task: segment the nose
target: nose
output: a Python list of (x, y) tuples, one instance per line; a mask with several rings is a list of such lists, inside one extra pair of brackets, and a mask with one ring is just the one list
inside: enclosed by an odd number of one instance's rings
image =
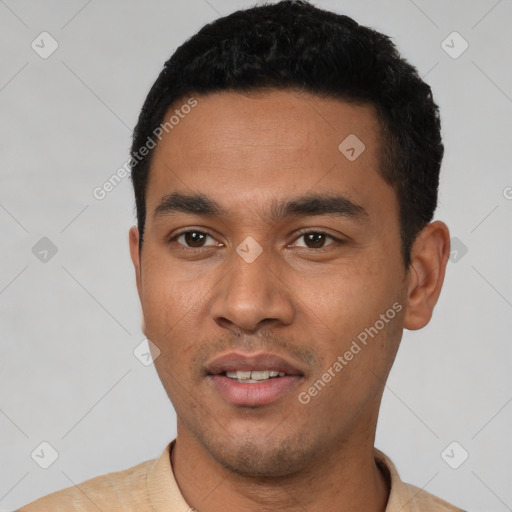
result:
[(226, 262), (227, 273), (220, 281), (215, 293), (211, 307), (211, 315), (215, 322), (220, 326), (228, 329), (252, 333), (264, 327), (292, 324), (295, 313), (291, 291), (286, 282), (285, 276), (279, 272), (279, 262), (272, 262), (272, 256), (269, 249), (265, 249), (254, 261), (248, 262), (234, 250)]

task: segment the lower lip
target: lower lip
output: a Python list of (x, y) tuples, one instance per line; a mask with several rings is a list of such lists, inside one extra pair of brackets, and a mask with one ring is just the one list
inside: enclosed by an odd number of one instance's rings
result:
[(246, 406), (253, 407), (266, 405), (275, 401), (296, 387), (301, 380), (301, 376), (288, 376), (273, 378), (257, 383), (244, 383), (229, 378), (224, 375), (210, 375), (209, 379), (225, 401), (240, 406)]

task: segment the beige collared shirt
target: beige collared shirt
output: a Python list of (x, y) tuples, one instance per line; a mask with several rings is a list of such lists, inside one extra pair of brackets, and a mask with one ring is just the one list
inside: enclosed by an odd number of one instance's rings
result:
[[(193, 510), (185, 501), (175, 480), (170, 461), (170, 451), (176, 440), (168, 444), (159, 458), (144, 462), (126, 470), (107, 474), (93, 478), (75, 486), (53, 493), (23, 507), (15, 512), (67, 512), (71, 511), (90, 512), (192, 512)], [(375, 458), (380, 467), (389, 475), (391, 486), (386, 512), (464, 512), (457, 508), (429, 493), (409, 484), (402, 482), (392, 461), (383, 453), (375, 448)]]

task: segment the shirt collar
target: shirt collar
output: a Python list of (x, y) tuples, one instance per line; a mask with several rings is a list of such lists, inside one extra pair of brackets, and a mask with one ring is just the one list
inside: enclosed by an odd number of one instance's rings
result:
[[(179, 489), (172, 470), (170, 454), (175, 444), (176, 439), (168, 444), (159, 458), (154, 461), (146, 476), (146, 486), (149, 500), (155, 512), (194, 512), (192, 508), (185, 501)], [(395, 512), (405, 509), (409, 511), (418, 510), (415, 506), (416, 498), (423, 490), (403, 483), (392, 461), (382, 452), (374, 447), (374, 455), (376, 462), (386, 477), (390, 486), (390, 492), (385, 512)]]
[(148, 500), (151, 504), (155, 512), (192, 512), (193, 509), (186, 503), (179, 489), (172, 470), (170, 455), (176, 440), (174, 440), (168, 444), (159, 458), (154, 461), (147, 474), (146, 479), (146, 486), (148, 494)]

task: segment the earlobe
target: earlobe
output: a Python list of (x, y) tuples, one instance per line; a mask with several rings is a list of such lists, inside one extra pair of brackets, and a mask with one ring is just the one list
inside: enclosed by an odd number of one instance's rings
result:
[[(141, 263), (139, 245), (139, 232), (137, 226), (132, 226), (129, 231), (129, 239), (130, 253), (135, 272), (136, 282), (139, 297), (142, 306), (142, 293), (141, 270)], [(146, 325), (143, 308), (141, 306), (141, 330), (143, 334), (147, 337), (146, 330)]]
[(139, 232), (137, 226), (132, 226), (129, 231), (129, 245), (131, 258), (134, 268), (138, 293), (140, 299), (142, 298), (141, 291), (142, 293), (141, 276), (141, 266), (139, 246)]
[(143, 309), (141, 307), (141, 331), (147, 339), (146, 327), (146, 323)]
[(436, 221), (429, 224), (420, 232), (413, 245), (409, 270), (409, 281), (407, 293), (407, 304), (404, 319), (404, 328), (411, 330), (422, 329), (431, 319), (434, 307), (438, 300), (444, 280), (445, 272), (450, 252), (450, 238), (448, 226), (440, 221)]

